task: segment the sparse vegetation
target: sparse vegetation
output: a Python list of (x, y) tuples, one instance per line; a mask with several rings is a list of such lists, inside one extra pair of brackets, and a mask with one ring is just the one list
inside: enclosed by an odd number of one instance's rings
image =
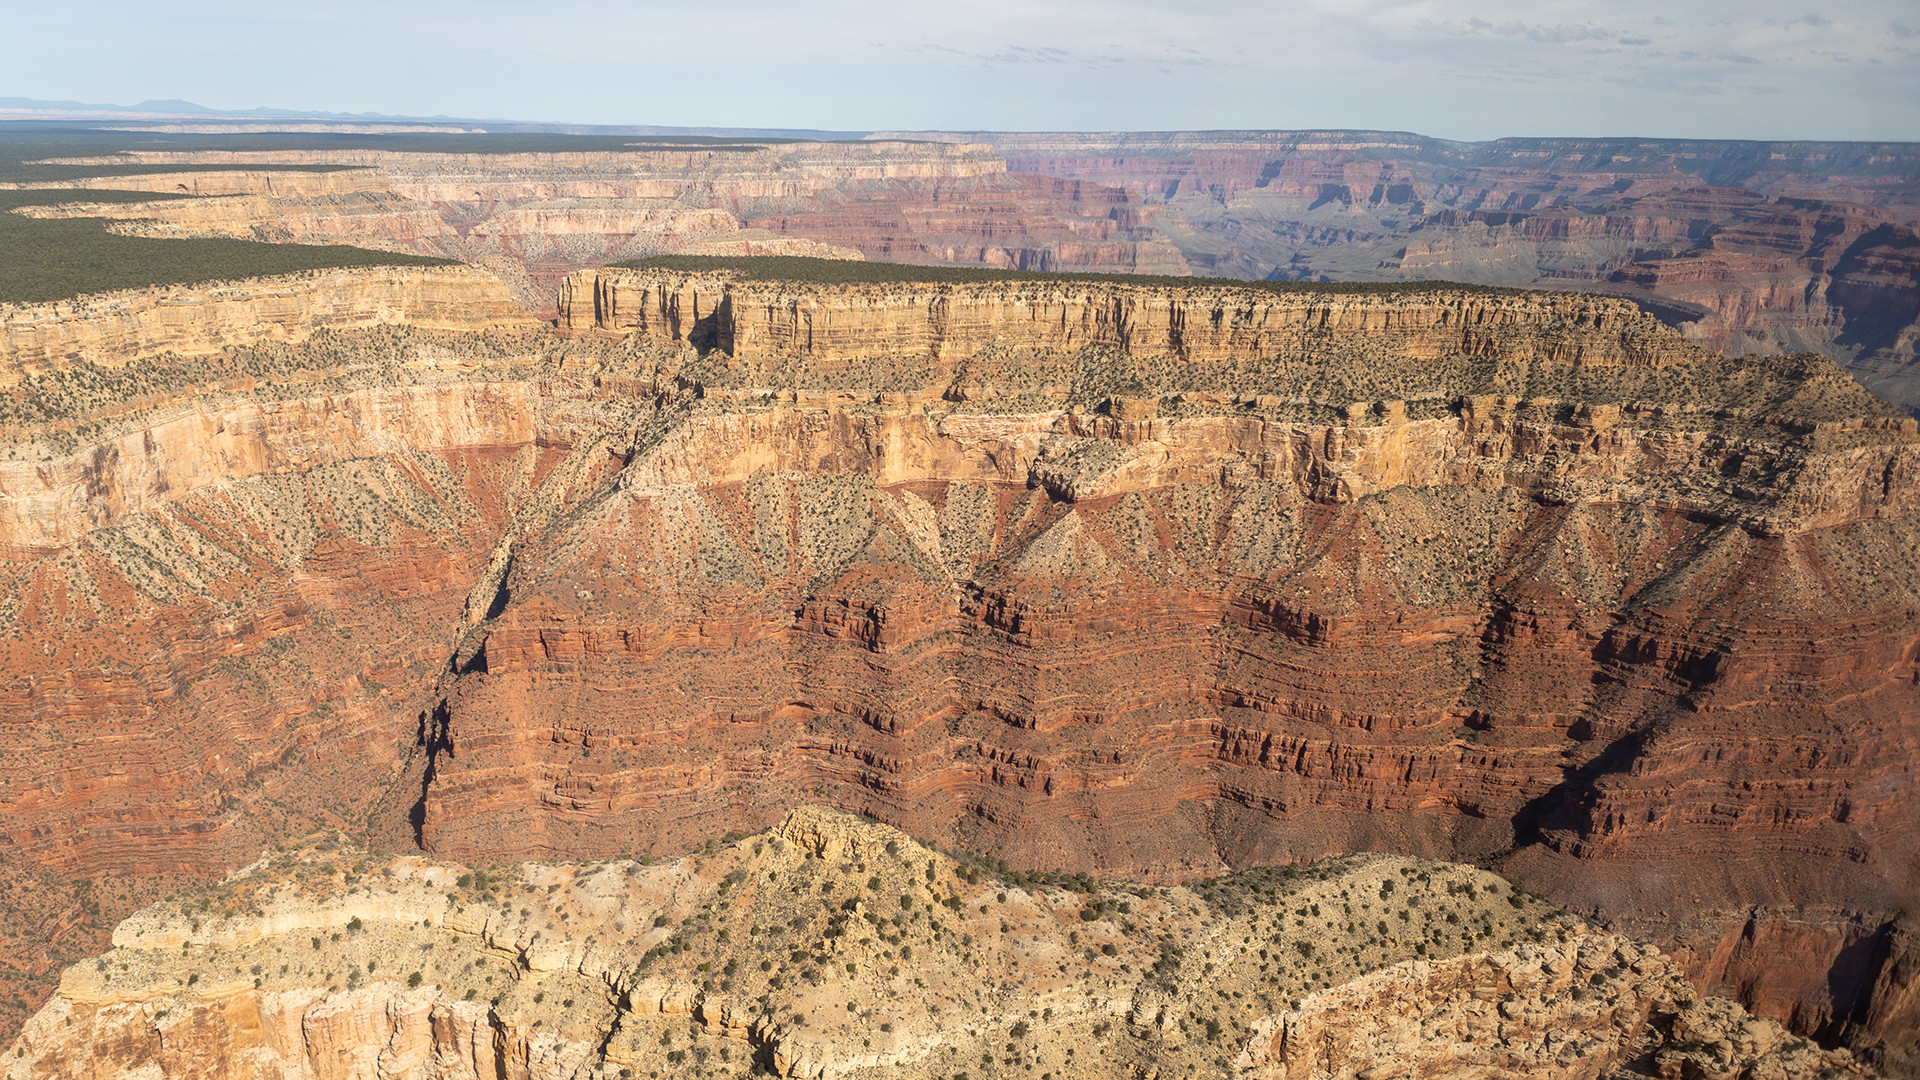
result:
[(37, 303), (117, 290), (255, 277), (341, 267), (458, 265), (451, 260), (378, 251), (343, 245), (282, 244), (226, 238), (165, 239), (122, 235), (109, 231), (103, 220), (83, 218), (35, 218), (12, 212), (21, 207), (80, 202), (144, 202), (179, 197), (145, 192), (46, 190), (0, 191), (0, 277), (0, 303)]

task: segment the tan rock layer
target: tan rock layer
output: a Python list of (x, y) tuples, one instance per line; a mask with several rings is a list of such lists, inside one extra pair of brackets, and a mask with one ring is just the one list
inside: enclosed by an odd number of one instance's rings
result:
[(245, 170), (292, 164), (329, 164), (367, 167), (385, 174), (393, 191), (427, 203), (536, 198), (674, 198), (699, 193), (727, 199), (807, 197), (841, 183), (989, 177), (1005, 173), (1005, 161), (982, 145), (872, 141), (852, 143), (784, 143), (753, 150), (670, 149), (641, 147), (621, 151), (499, 154), (421, 153), (359, 149), (258, 152), (135, 152), (102, 159), (60, 159), (75, 163), (231, 165)]
[(314, 271), (273, 277), (107, 293), (51, 303), (0, 305), (0, 387), (15, 384), (23, 375), (69, 367), (78, 359), (100, 367), (118, 367), (165, 350), (192, 355), (262, 341), (301, 341), (319, 329), (403, 324), (421, 328), (472, 330), (535, 326), (492, 275), (469, 267), (373, 267)]
[(1575, 295), (1495, 296), (1415, 290), (1391, 296), (1289, 296), (1245, 288), (1057, 284), (1037, 282), (940, 285), (821, 286), (736, 279), (724, 274), (610, 269), (573, 274), (562, 283), (559, 305), (562, 328), (635, 334), (659, 344), (716, 348), (736, 358), (791, 357), (830, 360), (929, 352), (945, 360), (963, 359), (994, 345), (1054, 349), (1102, 346), (1145, 355), (1172, 355), (1188, 360), (1260, 359), (1298, 351), (1306, 338), (1369, 339), (1416, 359), (1451, 355), (1535, 358), (1561, 363), (1608, 365), (1663, 364), (1690, 357), (1694, 353), (1625, 300)]
[(370, 865), (351, 852), (277, 851), (211, 891), (147, 908), (119, 927), (112, 952), (66, 971), (59, 992), (0, 1061), (4, 1080), (96, 1077), (447, 1080), (607, 1080), (618, 1075), (682, 1076), (750, 1069), (796, 1078), (1076, 1075), (1233, 1075), (1286, 1080), (1428, 1075), (1474, 1080), (1592, 1080), (1628, 1062), (1679, 1077), (1734, 1066), (1746, 1080), (1866, 1076), (1848, 1052), (1823, 1052), (1723, 1000), (1698, 1000), (1659, 951), (1580, 923), (1472, 867), (1368, 855), (1289, 872), (1255, 871), (1188, 888), (1153, 888), (1125, 881), (1020, 882), (938, 855), (888, 827), (804, 806), (766, 833), (662, 863), (526, 864), (480, 871), (409, 857)]
[(324, 172), (253, 169), (229, 171), (193, 171), (149, 173), (69, 180), (0, 184), (0, 189), (131, 190), (203, 196), (249, 195), (282, 198), (326, 196), (385, 190), (386, 178), (375, 170), (352, 168)]
[(425, 386), (378, 388), (300, 400), (244, 403), (195, 411), (52, 460), (0, 461), (0, 551), (51, 551), (76, 543), (94, 529), (113, 528), (207, 488), (261, 475), (302, 472), (352, 458), (482, 449), (516, 449), (532, 443), (536, 418), (527, 383), (462, 382)]

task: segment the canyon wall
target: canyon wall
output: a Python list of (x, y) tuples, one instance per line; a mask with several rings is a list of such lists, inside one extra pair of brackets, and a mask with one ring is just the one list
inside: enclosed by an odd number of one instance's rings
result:
[(563, 281), (558, 304), (561, 328), (629, 333), (665, 347), (690, 343), (748, 361), (781, 356), (830, 361), (924, 352), (942, 360), (961, 360), (996, 346), (1065, 350), (1095, 346), (1193, 361), (1253, 361), (1300, 348), (1303, 339), (1364, 341), (1417, 361), (1442, 356), (1525, 356), (1572, 364), (1658, 364), (1691, 354), (1627, 301), (1580, 296), (1495, 296), (1413, 290), (1391, 296), (1287, 294), (1247, 288), (1056, 284), (1042, 281), (958, 286), (822, 286), (741, 280), (722, 273), (677, 273), (654, 270), (582, 271)]
[(205, 354), (233, 345), (304, 340), (318, 330), (403, 324), (424, 329), (476, 330), (534, 325), (491, 274), (467, 267), (375, 268), (312, 271), (284, 276), (89, 295), (54, 303), (0, 305), (0, 386), (14, 385), (23, 377), (86, 364), (99, 370), (119, 367), (158, 353)]
[[(770, 791), (842, 792), (843, 805), (1032, 866), (1121, 867), (1168, 877), (1365, 847), (1502, 858), (1530, 887), (1673, 947), (1695, 978), (1823, 1038), (1859, 1031), (1892, 924), (1907, 903), (1916, 638), (1913, 566), (1915, 427), (1825, 360), (1711, 357), (1620, 304), (1588, 298), (1293, 298), (1147, 288), (814, 286), (613, 271), (572, 279), (566, 325), (712, 349), (687, 424), (630, 462), (615, 495), (571, 528), (517, 548), (496, 619), (462, 649), (422, 814), (429, 847), (476, 856), (506, 833), (528, 854), (688, 843), (743, 816), (766, 821), (784, 802)], [(1327, 332), (1248, 345), (1263, 319)], [(1470, 329), (1497, 316), (1511, 332), (1482, 349)], [(724, 810), (695, 792), (729, 791)]]
[[(308, 198), (383, 191), (388, 187), (387, 177), (375, 170), (345, 167), (320, 171), (269, 168), (210, 171), (199, 170), (170, 172), (159, 171), (58, 181), (0, 183), (0, 190), (56, 189), (138, 191), (205, 197), (253, 195), (271, 198)], [(170, 204), (157, 202), (151, 206), (162, 209)]]
[[(144, 152), (67, 160), (77, 164), (151, 165), (152, 173), (22, 185), (84, 189), (101, 187), (210, 196), (199, 199), (79, 205), (30, 212), (98, 216), (115, 220), (116, 228), (153, 236), (227, 236), (280, 241), (344, 241), (379, 249), (445, 256), (486, 267), (506, 281), (523, 307), (540, 314), (551, 309), (554, 287), (568, 272), (619, 260), (666, 253), (802, 255), (1030, 268), (1189, 273), (1178, 252), (1143, 228), (1127, 194), (1080, 183), (1011, 175), (990, 148), (915, 140), (838, 143), (795, 142), (702, 149), (627, 148), (573, 153), (429, 153), (352, 149), (266, 152)], [(166, 172), (176, 164), (231, 166), (233, 171)], [(335, 165), (339, 172), (303, 172), (287, 166)]]
[(1920, 218), (1911, 178), (1920, 167), (1920, 149), (1911, 143), (1783, 143), (1615, 139), (1506, 139), (1469, 145), (1396, 132), (1247, 132), (1189, 133), (971, 133), (1006, 157), (1013, 174), (1073, 180), (1130, 195), (1129, 212), (1174, 246), (1197, 272), (1242, 277), (1351, 280), (1438, 279), (1611, 291), (1631, 296), (1715, 351), (1820, 352), (1847, 364), (1884, 395), (1909, 407), (1920, 402), (1914, 376), (1916, 227)]
[[(593, 442), (626, 410), (588, 381), (555, 376), (550, 335), (537, 333), (494, 278), (474, 269), (340, 271), (7, 308), (0, 430), (0, 724), (8, 733), (0, 758), (0, 986), (0, 1025), (14, 1027), (68, 960), (98, 947), (113, 919), (168, 892), (225, 872), (261, 842), (304, 828), (366, 821), (417, 741), (405, 717), (439, 674), (472, 586), (523, 501), (538, 498), (575, 441)], [(394, 829), (407, 836), (404, 793)]]
[[(1104, 285), (831, 286), (610, 270), (573, 279), (561, 328), (353, 326), (190, 355), (93, 352), (41, 371), (19, 361), (0, 449), (6, 601), (0, 608), (0, 713), (18, 734), (0, 754), (0, 824), (11, 844), (0, 899), (39, 930), (1, 955), (33, 987), (104, 943), (108, 924), (170, 889), (219, 876), (276, 840), (322, 827), (458, 860), (673, 854), (825, 802), (1024, 869), (1124, 872), (1163, 882), (1363, 850), (1486, 861), (1540, 894), (1664, 950), (1702, 993), (1724, 994), (1798, 1032), (1892, 1058), (1911, 1050), (1906, 993), (1920, 623), (1915, 424), (1824, 358), (1708, 354), (1616, 298), (1411, 291), (1362, 295)], [(353, 1007), (433, 1014), (438, 999), (382, 990)], [(314, 996), (245, 1007), (307, 1010)]]

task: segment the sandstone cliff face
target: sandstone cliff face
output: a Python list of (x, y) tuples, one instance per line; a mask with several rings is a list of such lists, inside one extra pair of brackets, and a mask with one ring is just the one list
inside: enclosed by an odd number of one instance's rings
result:
[[(1913, 584), (1839, 569), (1863, 543), (1902, 566), (1913, 517), (1914, 430), (1824, 362), (1721, 361), (1639, 327), (1626, 311), (1518, 301), (1490, 313), (1520, 327), (1476, 355), (1458, 305), (1355, 300), (1344, 310), (1366, 331), (1265, 346), (1279, 367), (1250, 363), (1229, 333), (1171, 338), (1167, 326), (1219, 325), (1154, 293), (1138, 306), (982, 291), (956, 302), (854, 289), (846, 309), (811, 318), (813, 291), (737, 280), (593, 275), (596, 326), (716, 347), (687, 425), (629, 462), (618, 496), (572, 531), (524, 548), (503, 585), (510, 597), (449, 699), (448, 748), (424, 802), (426, 842), (450, 853), (487, 852), (488, 813), (533, 853), (702, 836), (720, 820), (677, 792), (738, 790), (727, 815), (773, 813), (767, 790), (843, 790), (851, 806), (931, 836), (952, 833), (1031, 865), (1128, 866), (1177, 877), (1216, 863), (1296, 858), (1382, 842), (1447, 853), (1520, 847), (1514, 865), (1544, 890), (1677, 945), (1704, 985), (1738, 990), (1769, 1015), (1832, 1035), (1870, 992), (1850, 960), (1900, 905), (1909, 796)], [(1753, 933), (1798, 936), (1794, 963), (1748, 977), (1769, 949), (1735, 947), (1755, 897), (1776, 908)], [(1028, 329), (1045, 343), (1096, 342), (1074, 361), (1019, 345)], [(1807, 709), (1835, 718), (1818, 741), (1793, 735)], [(1732, 773), (1701, 773), (1701, 754), (1742, 761)], [(564, 310), (585, 313), (583, 274)], [(741, 675), (694, 658), (739, 657)]]
[(160, 352), (211, 353), (231, 345), (303, 340), (319, 329), (403, 324), (424, 329), (479, 329), (534, 325), (489, 274), (466, 267), (328, 269), (270, 278), (93, 295), (56, 303), (0, 305), (0, 387), (16, 384), (22, 376), (70, 367), (79, 359), (99, 369), (121, 366)]
[(1249, 289), (1136, 287), (1122, 284), (1079, 286), (1027, 283), (956, 286), (818, 286), (737, 280), (723, 273), (690, 274), (648, 270), (600, 270), (577, 273), (563, 282), (559, 302), (561, 327), (632, 333), (659, 345), (713, 348), (745, 361), (787, 356), (826, 361), (928, 352), (940, 360), (961, 360), (994, 346), (1062, 350), (1096, 346), (1192, 361), (1252, 361), (1299, 349), (1308, 337), (1321, 348), (1343, 339), (1365, 341), (1416, 361), (1448, 355), (1529, 357), (1570, 364), (1660, 364), (1692, 354), (1626, 301), (1592, 297), (1501, 297), (1415, 291), (1389, 298), (1289, 296)]
[[(262, 840), (386, 807), (404, 837), (408, 793), (394, 810), (388, 783), (409, 758), (416, 723), (474, 582), (521, 503), (538, 497), (578, 441), (585, 460), (611, 461), (598, 439), (628, 413), (587, 380), (544, 384), (552, 338), (511, 329), (527, 322), (483, 273), (345, 273), (214, 287), (206, 297), (172, 289), (11, 311), (13, 335), (0, 411), (0, 725), (9, 730), (0, 759), (1, 962), (21, 996), (0, 1003), (9, 1028), (71, 957), (97, 947), (110, 921), (163, 893), (225, 870)], [(401, 317), (463, 328), (441, 333), (381, 323)]]
[(1621, 1065), (1656, 1066), (1661, 1076), (1865, 1077), (1846, 1052), (1823, 1052), (1719, 1000), (1698, 1001), (1659, 952), (1568, 919), (1483, 870), (1369, 855), (1286, 873), (1256, 872), (1168, 890), (1127, 882), (1005, 880), (984, 867), (940, 856), (888, 827), (803, 807), (770, 832), (652, 867), (628, 861), (473, 870), (411, 858), (383, 863), (312, 846), (276, 852), (218, 888), (142, 911), (118, 929), (113, 951), (67, 971), (58, 996), (28, 1025), (0, 1067), (7, 1080), (108, 1075), (211, 1077), (571, 1078), (747, 1072), (809, 1077), (1148, 1073), (1290, 1077), (1434, 1074), (1465, 1078), (1598, 1077)]
[[(1716, 358), (1608, 300), (1417, 295), (1304, 302), (1241, 290), (909, 290), (909, 303), (867, 291), (674, 277), (642, 311), (679, 310), (681, 330), (458, 331), (321, 329), (306, 340), (23, 373), (6, 400), (7, 601), (0, 609), (0, 712), (23, 734), (0, 755), (0, 822), (21, 862), (65, 880), (71, 901), (36, 915), (67, 944), (36, 962), (47, 975), (139, 902), (138, 874), (218, 875), (275, 838), (329, 825), (463, 859), (673, 852), (822, 800), (1024, 867), (1125, 870), (1168, 881), (1361, 849), (1493, 858), (1532, 888), (1666, 947), (1697, 984), (1824, 1039), (1901, 1043), (1906, 953), (1892, 948), (1912, 844), (1916, 613), (1914, 424), (1820, 358)], [(697, 334), (726, 296), (731, 353)]]
[(65, 164), (125, 163), (227, 165), (240, 169), (288, 165), (336, 165), (383, 171), (395, 189), (422, 202), (462, 202), (476, 194), (487, 199), (614, 196), (672, 198), (692, 190), (723, 196), (809, 193), (838, 182), (980, 177), (1005, 172), (1005, 162), (983, 145), (875, 141), (861, 142), (776, 144), (757, 149), (635, 148), (620, 151), (537, 153), (430, 153), (360, 149), (227, 152), (213, 151), (136, 151), (105, 158), (59, 158)]
[(355, 459), (514, 449), (533, 444), (536, 408), (527, 398), (533, 388), (523, 383), (452, 383), (425, 387), (370, 388), (337, 395), (200, 410), (49, 460), (0, 462), (0, 547), (21, 551), (54, 552), (84, 540), (93, 530), (123, 528), (205, 488), (327, 467)]
[(231, 171), (193, 171), (167, 172), (160, 170), (150, 173), (56, 181), (0, 184), (0, 189), (54, 189), (148, 191), (211, 197), (248, 195), (278, 198), (333, 196), (385, 190), (388, 180), (376, 170), (344, 168), (336, 171), (304, 171), (242, 168)]

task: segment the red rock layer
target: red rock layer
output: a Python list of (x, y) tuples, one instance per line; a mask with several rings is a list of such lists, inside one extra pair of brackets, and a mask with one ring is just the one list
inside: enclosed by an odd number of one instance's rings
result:
[(172, 356), (105, 365), (72, 360), (67, 371), (24, 378), (19, 390), (52, 415), (68, 416), (76, 395), (101, 394), (117, 405), (90, 418), (112, 438), (63, 454), (61, 424), (27, 423), (15, 397), (0, 472), (0, 906), (0, 967), (23, 997), (0, 996), (0, 1021), (10, 1025), (38, 1001), (61, 964), (96, 950), (115, 921), (137, 906), (250, 861), (265, 843), (325, 826), (409, 844), (419, 768), (405, 778), (475, 581), (485, 574), (499, 537), (530, 503), (548, 497), (576, 443), (588, 467), (613, 461), (600, 445), (593, 383), (527, 381), (554, 340), (515, 341), (376, 329), (193, 361)]
[(1911, 144), (1771, 144), (1758, 154), (1753, 144), (1638, 140), (1533, 139), (1465, 145), (1393, 132), (1223, 132), (1146, 134), (975, 134), (1005, 156), (1011, 173), (1075, 179), (1125, 191), (1141, 202), (1139, 211), (1197, 270), (1234, 276), (1353, 279), (1437, 278), (1488, 283), (1623, 286), (1705, 346), (1722, 351), (1788, 353), (1813, 349), (1849, 364), (1881, 393), (1910, 407), (1920, 400), (1913, 371), (1920, 321), (1916, 300), (1914, 158)]
[(748, 217), (747, 224), (777, 233), (850, 247), (877, 261), (988, 266), (1024, 270), (1186, 274), (1191, 270), (1179, 250), (1145, 227), (1138, 200), (1124, 190), (1082, 181), (1027, 175), (975, 179), (847, 186), (833, 196), (793, 211)]
[[(1533, 888), (1686, 949), (1699, 979), (1806, 1029), (1836, 1035), (1867, 1007), (1880, 964), (1855, 961), (1901, 903), (1912, 838), (1920, 615), (1912, 438), (1773, 459), (1781, 509), (1736, 520), (1716, 498), (1670, 494), (1684, 477), (1741, 474), (1768, 441), (1677, 440), (1672, 432), (1475, 416), (1327, 427), (1215, 417), (1130, 422), (1055, 414), (972, 422), (778, 407), (745, 415), (708, 412), (629, 467), (619, 490), (515, 554), (504, 606), (448, 697), (423, 810), (427, 846), (460, 857), (663, 851), (771, 820), (796, 800), (824, 800), (1023, 865), (1128, 870), (1173, 877), (1360, 848), (1499, 858)], [(1050, 481), (1059, 454), (1106, 455), (1102, 478)], [(1752, 905), (1791, 909), (1799, 930), (1769, 929)], [(1799, 942), (1791, 960), (1764, 945), (1769, 933)], [(1759, 948), (1731, 945), (1757, 917)], [(1846, 501), (1876, 484), (1872, 505)]]
[[(232, 165), (234, 172), (111, 177), (116, 186), (172, 192), (188, 178), (211, 198), (45, 210), (122, 218), (121, 226), (168, 235), (224, 235), (285, 240), (332, 240), (457, 258), (497, 272), (527, 310), (548, 318), (555, 286), (572, 271), (659, 253), (864, 254), (869, 260), (1014, 268), (1342, 280), (1449, 280), (1624, 292), (1716, 351), (1790, 353), (1813, 349), (1850, 366), (1882, 394), (1912, 408), (1920, 399), (1913, 352), (1920, 333), (1916, 294), (1914, 154), (1911, 144), (1542, 139), (1460, 144), (1394, 132), (1219, 132), (1205, 133), (967, 135), (949, 143), (918, 133), (908, 138), (708, 150), (630, 148), (619, 152), (444, 154), (359, 149), (129, 154), (152, 164)], [(359, 166), (327, 175), (272, 171), (284, 163)]]
[(1671, 259), (1637, 262), (1614, 273), (1611, 279), (1644, 288), (1662, 297), (1697, 305), (1708, 314), (1690, 330), (1690, 336), (1713, 349), (1733, 352), (1766, 351), (1776, 342), (1806, 342), (1860, 355), (1855, 369), (1878, 391), (1896, 401), (1911, 401), (1915, 395), (1914, 348), (1920, 337), (1920, 235), (1883, 214), (1850, 206), (1802, 199), (1754, 199)]

